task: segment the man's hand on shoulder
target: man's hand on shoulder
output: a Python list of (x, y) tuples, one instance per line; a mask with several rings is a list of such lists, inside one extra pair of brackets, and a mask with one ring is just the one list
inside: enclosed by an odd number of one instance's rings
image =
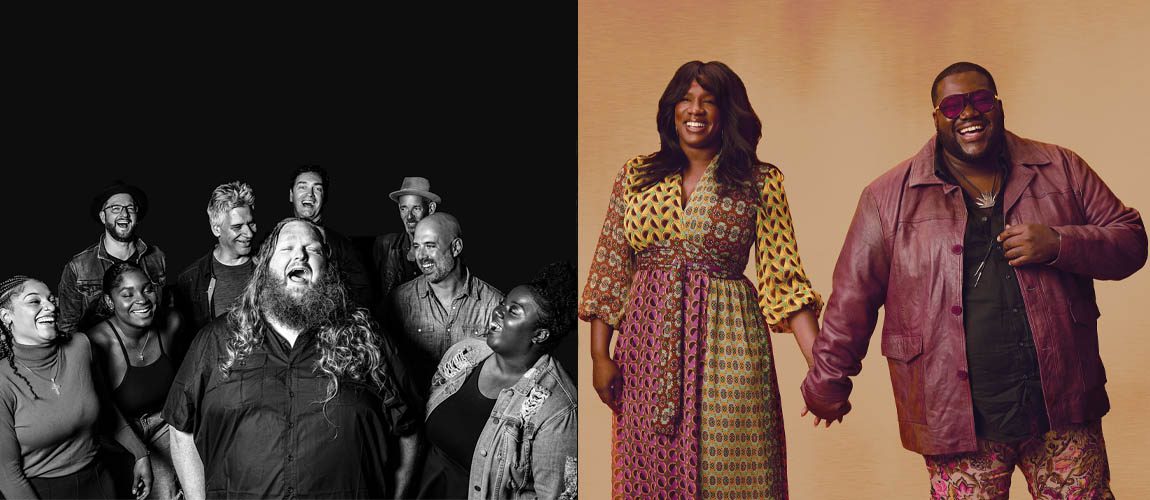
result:
[(1020, 266), (1034, 264), (1049, 264), (1057, 258), (1060, 247), (1060, 235), (1048, 226), (1037, 224), (1021, 224), (1012, 226), (1008, 225), (1002, 233), (997, 237), (997, 241), (1001, 242), (1005, 255), (1011, 266)]

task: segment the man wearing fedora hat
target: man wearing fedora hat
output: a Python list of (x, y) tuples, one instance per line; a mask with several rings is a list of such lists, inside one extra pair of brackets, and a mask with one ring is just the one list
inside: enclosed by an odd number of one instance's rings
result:
[(131, 262), (141, 267), (155, 286), (162, 303), (170, 304), (162, 290), (166, 282), (165, 269), (165, 254), (157, 246), (150, 246), (136, 236), (136, 228), (148, 211), (148, 198), (141, 189), (117, 180), (97, 194), (92, 200), (89, 211), (94, 220), (103, 225), (104, 230), (96, 243), (73, 256), (63, 270), (58, 290), (59, 309), (57, 326), (62, 331), (70, 332), (85, 331), (102, 319), (99, 307), (104, 271), (119, 262)]
[(380, 282), (380, 298), (385, 301), (393, 288), (422, 275), (416, 262), (412, 247), (412, 238), (417, 224), (425, 217), (434, 213), (442, 199), (431, 191), (429, 179), (421, 177), (405, 177), (399, 190), (390, 193), (389, 198), (397, 204), (401, 221), (405, 228), (404, 232), (389, 233), (376, 238), (373, 247), (373, 255)]

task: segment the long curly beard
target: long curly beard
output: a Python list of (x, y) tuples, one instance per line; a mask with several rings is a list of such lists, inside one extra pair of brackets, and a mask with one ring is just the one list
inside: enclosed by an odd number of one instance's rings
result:
[(331, 324), (331, 317), (337, 308), (338, 284), (336, 280), (330, 279), (327, 275), (318, 282), (309, 287), (300, 295), (294, 296), (287, 291), (285, 279), (267, 274), (264, 282), (260, 284), (259, 297), (260, 309), (265, 315), (290, 328), (302, 331), (312, 330), (326, 324)]

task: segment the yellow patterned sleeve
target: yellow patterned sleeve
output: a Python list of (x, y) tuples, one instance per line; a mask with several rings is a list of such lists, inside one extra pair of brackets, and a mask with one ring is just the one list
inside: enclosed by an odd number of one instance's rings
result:
[(782, 185), (783, 174), (772, 165), (760, 165), (755, 176), (760, 195), (756, 224), (756, 268), (760, 306), (768, 324), (774, 332), (791, 333), (790, 316), (799, 309), (808, 308), (818, 315), (821, 311), (823, 304), (821, 297), (814, 290), (802, 266), (785, 192)]
[(598, 318), (615, 328), (622, 314), (628, 294), (633, 272), (632, 263), (633, 252), (626, 239), (624, 220), (626, 209), (625, 195), (634, 162), (628, 162), (621, 170), (615, 180), (607, 210), (578, 311), (580, 319), (587, 321)]

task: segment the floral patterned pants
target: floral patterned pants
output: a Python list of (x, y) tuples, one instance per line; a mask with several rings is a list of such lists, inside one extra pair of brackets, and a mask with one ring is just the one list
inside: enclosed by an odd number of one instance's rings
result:
[(1007, 499), (1015, 466), (1020, 468), (1027, 482), (1030, 494), (1036, 499), (1114, 499), (1109, 484), (1110, 475), (1100, 420), (1045, 432), (1041, 437), (1035, 437), (1013, 443), (1005, 443), (978, 439), (978, 451), (946, 455), (929, 455), (924, 457), (930, 474), (931, 498), (952, 500), (973, 499)]

